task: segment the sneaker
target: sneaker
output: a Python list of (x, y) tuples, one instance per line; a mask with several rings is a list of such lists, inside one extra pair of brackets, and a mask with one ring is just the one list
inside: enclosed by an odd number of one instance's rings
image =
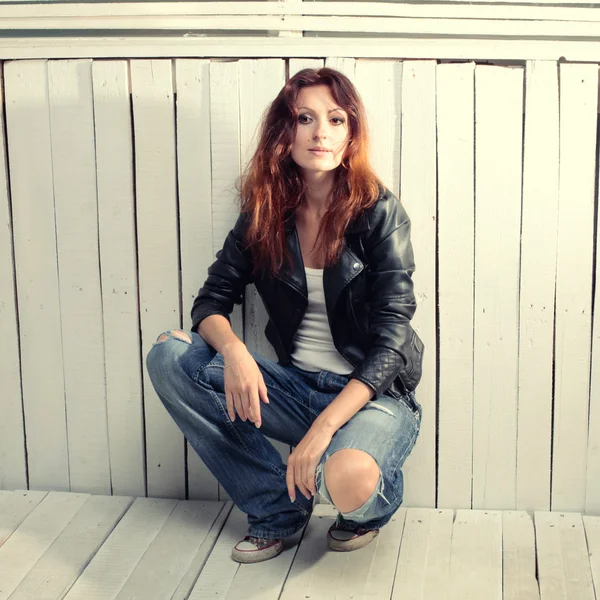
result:
[(379, 529), (367, 530), (359, 526), (354, 527), (347, 524), (343, 524), (339, 516), (335, 523), (328, 529), (327, 539), (328, 547), (333, 550), (338, 551), (352, 551), (363, 547), (367, 545), (376, 538), (379, 533)]
[(247, 535), (232, 549), (232, 559), (241, 563), (252, 563), (264, 561), (272, 558), (280, 554), (283, 548), (283, 543), (282, 539), (269, 539), (259, 538)]

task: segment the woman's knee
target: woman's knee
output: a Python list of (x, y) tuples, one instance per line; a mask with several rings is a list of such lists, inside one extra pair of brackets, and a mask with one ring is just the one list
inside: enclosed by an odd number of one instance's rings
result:
[(179, 359), (193, 343), (189, 333), (184, 332), (180, 330), (168, 330), (158, 336), (157, 340), (153, 344), (146, 357), (146, 367), (151, 380), (155, 388), (162, 383), (169, 381), (174, 373), (179, 374), (181, 368)]
[(353, 512), (363, 506), (373, 494), (378, 484), (381, 472), (375, 460), (368, 454), (360, 450), (350, 448), (336, 451), (324, 464), (324, 478), (328, 493), (337, 509), (343, 513)]

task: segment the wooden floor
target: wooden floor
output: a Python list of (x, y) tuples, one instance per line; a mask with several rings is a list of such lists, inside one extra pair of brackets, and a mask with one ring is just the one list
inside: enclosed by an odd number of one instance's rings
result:
[(332, 506), (318, 504), (306, 529), (285, 541), (284, 553), (267, 562), (241, 566), (230, 559), (231, 548), (246, 532), (246, 516), (230, 503), (99, 496), (60, 492), (0, 491), (0, 600), (185, 600), (317, 599), (478, 600), (552, 600), (556, 599), (589, 600), (595, 599), (594, 582), (600, 591), (600, 517), (582, 516), (576, 513), (538, 512), (532, 517), (525, 512), (419, 509), (401, 508), (372, 544), (349, 554), (328, 551), (325, 533), (335, 517)]

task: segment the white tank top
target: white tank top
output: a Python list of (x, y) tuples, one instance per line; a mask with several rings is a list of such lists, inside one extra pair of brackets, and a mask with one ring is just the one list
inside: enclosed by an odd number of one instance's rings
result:
[(317, 269), (305, 267), (308, 291), (308, 307), (294, 339), (291, 357), (293, 365), (307, 371), (326, 371), (346, 375), (353, 371), (354, 367), (344, 359), (334, 346), (326, 310), (323, 282), (323, 269)]

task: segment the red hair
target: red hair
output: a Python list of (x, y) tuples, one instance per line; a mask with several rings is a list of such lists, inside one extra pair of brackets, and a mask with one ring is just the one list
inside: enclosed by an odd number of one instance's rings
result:
[(366, 113), (358, 92), (350, 80), (340, 72), (327, 68), (301, 70), (289, 80), (267, 110), (262, 122), (257, 148), (240, 181), (241, 212), (248, 212), (249, 222), (246, 240), (254, 260), (254, 272), (261, 270), (278, 272), (284, 260), (288, 259), (285, 241), (285, 222), (302, 203), (306, 190), (302, 176), (291, 155), (292, 145), (296, 135), (298, 116), (296, 101), (300, 90), (305, 87), (327, 85), (334, 100), (348, 115), (351, 142), (347, 147), (340, 165), (335, 169), (335, 178), (330, 205), (321, 222), (317, 238), (320, 250), (324, 255), (326, 265), (334, 264), (340, 257), (344, 247), (344, 234), (351, 221), (377, 200), (381, 183), (369, 164)]

